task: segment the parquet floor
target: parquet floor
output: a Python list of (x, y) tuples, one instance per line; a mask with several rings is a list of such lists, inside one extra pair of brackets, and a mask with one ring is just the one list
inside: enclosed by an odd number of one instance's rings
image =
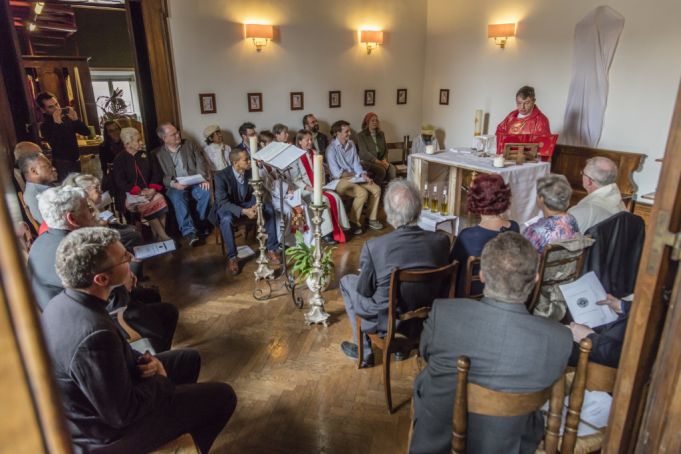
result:
[(239, 397), (236, 413), (216, 441), (213, 453), (406, 453), (412, 384), (417, 371), (415, 357), (392, 365), (393, 402), (405, 404), (391, 416), (386, 410), (379, 358), (374, 368), (358, 370), (353, 362), (341, 352), (339, 345), (342, 340), (351, 340), (351, 330), (337, 285), (339, 276), (357, 271), (360, 250), (364, 241), (378, 233), (368, 232), (335, 250), (336, 280), (325, 294), (327, 311), (332, 315), (330, 326), (304, 326), (303, 315), (308, 308), (296, 309), (287, 295), (262, 302), (252, 298), (254, 261), (250, 259), (239, 276), (233, 277), (226, 270), (225, 261), (213, 235), (199, 248), (183, 247), (173, 254), (156, 258), (146, 263), (146, 271), (160, 287), (165, 300), (174, 303), (181, 310), (174, 345), (197, 348), (203, 359), (200, 381), (222, 381), (232, 385)]

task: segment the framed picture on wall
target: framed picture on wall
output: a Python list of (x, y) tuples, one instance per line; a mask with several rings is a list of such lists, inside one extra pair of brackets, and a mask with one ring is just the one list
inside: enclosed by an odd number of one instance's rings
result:
[(248, 108), (249, 112), (263, 112), (262, 93), (247, 93), (248, 104)]
[(374, 106), (375, 104), (375, 90), (365, 90), (364, 93), (364, 106)]
[(293, 110), (303, 110), (304, 108), (304, 93), (302, 92), (291, 92), (290, 95), (290, 109)]
[(400, 105), (407, 104), (407, 89), (397, 89), (397, 104)]
[(439, 100), (439, 104), (442, 105), (448, 105), (449, 103), (449, 94), (450, 90), (448, 89), (440, 89)]
[(199, 94), (201, 114), (212, 114), (216, 113), (216, 98), (214, 93), (203, 93)]
[(341, 106), (341, 91), (329, 91), (329, 108), (340, 108)]

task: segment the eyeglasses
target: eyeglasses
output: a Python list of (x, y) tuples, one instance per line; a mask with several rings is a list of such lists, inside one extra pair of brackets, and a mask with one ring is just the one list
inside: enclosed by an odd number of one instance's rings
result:
[(122, 260), (112, 265), (101, 270), (96, 274), (99, 274), (108, 271), (109, 271), (123, 264), (129, 263), (134, 259), (134, 255), (129, 252), (126, 250)]
[(587, 174), (583, 171), (580, 171), (580, 175), (582, 176), (586, 176), (588, 178), (593, 181), (595, 181), (594, 178)]

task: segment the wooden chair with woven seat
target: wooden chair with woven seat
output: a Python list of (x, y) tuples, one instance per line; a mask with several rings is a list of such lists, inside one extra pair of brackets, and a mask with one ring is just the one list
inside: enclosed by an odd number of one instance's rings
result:
[(199, 450), (190, 434), (186, 433), (151, 452), (150, 454), (200, 454), (200, 450)]
[(460, 296), (466, 298), (479, 299), (483, 297), (483, 293), (473, 293), (473, 287), (474, 283), (478, 283), (482, 285), (479, 273), (480, 267), (480, 257), (470, 256), (467, 261), (466, 267), (466, 271), (464, 287), (464, 294)]
[(605, 429), (591, 435), (579, 437), (578, 432), (581, 411), (584, 400), (585, 391), (600, 391), (613, 394), (618, 369), (588, 361), (588, 357), (592, 347), (591, 339), (586, 338), (581, 340), (579, 345), (580, 353), (577, 367), (574, 372), (573, 380), (566, 380), (570, 389), (567, 418), (564, 433), (560, 447), (562, 454), (585, 454), (600, 451), (604, 439)]
[[(404, 270), (396, 269), (392, 271), (390, 279), (388, 311), (387, 333), (382, 338), (380, 333), (368, 333), (371, 343), (383, 351), (383, 376), (386, 401), (389, 413), (393, 412), (390, 376), (390, 362), (391, 354), (398, 351), (409, 352), (413, 349), (418, 347), (420, 340), (420, 328), (413, 331), (418, 331), (418, 335), (408, 337), (397, 333), (397, 321), (404, 322), (411, 320), (425, 320), (430, 312), (434, 299), (441, 298), (454, 298), (455, 294), (458, 261), (436, 269)], [(401, 297), (403, 283), (424, 288), (419, 294), (421, 298), (417, 301), (410, 300), (407, 305)], [(358, 368), (360, 368), (364, 358), (361, 324), (361, 317), (356, 316), (357, 324)], [(408, 307), (413, 309), (402, 313), (398, 309)]]
[[(396, 168), (396, 172), (398, 177), (406, 177), (407, 173), (407, 158), (411, 148), (412, 143), (411, 142), (408, 135), (405, 135), (402, 142), (397, 142), (385, 143), (388, 151), (388, 159)], [(400, 152), (400, 160), (390, 160), (391, 150), (396, 150)]]
[(539, 410), (550, 398), (548, 418), (544, 441), (547, 453), (552, 454), (557, 453), (559, 432), (561, 422), (565, 388), (563, 374), (552, 386), (536, 392), (525, 393), (501, 392), (468, 382), (468, 373), (470, 366), (470, 359), (465, 356), (459, 356), (457, 363), (457, 383), (455, 395), (453, 417), (452, 447), (451, 452), (457, 454), (466, 452), (466, 440), (467, 434), (468, 412), (489, 416), (502, 417), (520, 416)]
[(544, 250), (541, 256), (538, 270), (539, 280), (535, 286), (533, 291), (528, 299), (527, 304), (528, 312), (533, 313), (540, 301), (541, 293), (542, 289), (548, 288), (571, 282), (577, 279), (581, 276), (585, 254), (584, 255), (585, 248), (578, 251), (570, 251), (559, 244), (550, 244)]

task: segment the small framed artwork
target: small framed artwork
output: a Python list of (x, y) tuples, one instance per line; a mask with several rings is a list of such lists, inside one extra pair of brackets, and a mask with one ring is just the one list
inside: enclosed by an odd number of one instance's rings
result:
[(203, 93), (199, 94), (201, 114), (212, 114), (216, 113), (216, 98), (214, 93)]
[(290, 109), (293, 110), (303, 110), (304, 108), (304, 93), (302, 92), (291, 92), (290, 95)]
[(262, 93), (247, 93), (248, 104), (248, 108), (249, 112), (263, 112)]
[(449, 103), (449, 94), (450, 90), (448, 89), (440, 89), (439, 98), (439, 104), (442, 105), (448, 105)]
[(407, 104), (407, 89), (397, 89), (397, 104), (400, 105)]
[(374, 106), (375, 104), (375, 90), (365, 90), (364, 93), (364, 106)]
[(329, 108), (340, 108), (341, 106), (341, 91), (329, 91)]

